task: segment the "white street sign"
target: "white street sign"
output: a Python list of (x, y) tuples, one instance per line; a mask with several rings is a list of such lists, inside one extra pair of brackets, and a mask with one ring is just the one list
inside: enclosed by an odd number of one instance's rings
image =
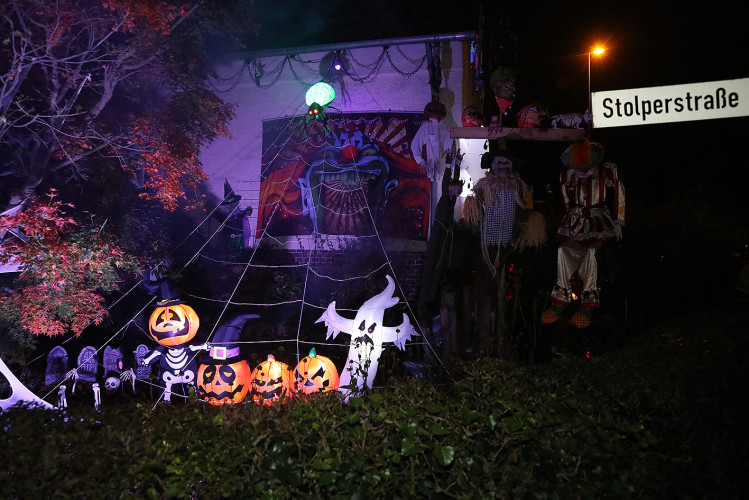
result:
[(685, 121), (705, 120), (710, 119), (749, 116), (749, 78), (741, 79), (623, 90), (598, 92), (592, 93), (592, 115), (594, 128), (640, 125)]

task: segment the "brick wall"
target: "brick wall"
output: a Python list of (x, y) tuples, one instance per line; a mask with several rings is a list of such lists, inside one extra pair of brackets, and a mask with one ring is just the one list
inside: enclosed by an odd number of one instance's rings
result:
[[(310, 257), (308, 250), (284, 250), (278, 252), (278, 264), (299, 264), (306, 265), (309, 259), (311, 268), (318, 274), (332, 277), (336, 279), (345, 279), (351, 277), (345, 275), (345, 270), (350, 270), (358, 276), (370, 270), (364, 265), (358, 273), (355, 269), (346, 269), (346, 264), (350, 261), (348, 252), (339, 250), (315, 250)], [(397, 283), (399, 284), (406, 296), (406, 300), (410, 301), (418, 298), (420, 284), (424, 263), (424, 251), (391, 251), (387, 254), (392, 265)], [(384, 257), (375, 265), (370, 267), (378, 267), (385, 262)], [(316, 276), (312, 276), (312, 283), (322, 279)], [(385, 267), (382, 272), (391, 274)]]

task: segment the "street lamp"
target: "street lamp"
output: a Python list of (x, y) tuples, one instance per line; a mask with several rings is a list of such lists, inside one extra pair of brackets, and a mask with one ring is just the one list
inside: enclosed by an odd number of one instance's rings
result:
[(593, 49), (592, 51), (588, 52), (588, 110), (592, 115), (592, 107), (591, 86), (591, 54), (599, 55), (606, 51), (600, 46)]

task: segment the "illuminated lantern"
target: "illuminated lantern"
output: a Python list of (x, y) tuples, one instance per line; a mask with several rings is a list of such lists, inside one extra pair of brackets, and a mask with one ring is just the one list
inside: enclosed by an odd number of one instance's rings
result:
[(316, 355), (316, 351), (313, 347), (307, 356), (300, 361), (292, 373), (292, 378), (294, 391), (309, 394), (339, 389), (339, 375), (337, 369), (332, 361), (328, 357)]
[(290, 396), (290, 373), (287, 364), (276, 361), (273, 355), (269, 355), (266, 361), (259, 364), (252, 373), (252, 382), (251, 391), (252, 399), (259, 404), (271, 405), (274, 401)]
[(175, 301), (172, 303), (164, 303), (156, 308), (151, 315), (149, 321), (149, 331), (153, 339), (162, 345), (169, 347), (179, 346), (188, 342), (194, 338), (199, 328), (199, 317), (192, 307)]
[(235, 404), (243, 401), (249, 392), (251, 385), (251, 371), (247, 362), (240, 358), (240, 348), (236, 345), (239, 340), (241, 332), (247, 320), (260, 317), (254, 314), (248, 314), (235, 317), (229, 321), (221, 324), (217, 329), (211, 345), (209, 359), (204, 359), (198, 371), (197, 380), (197, 393), (200, 398), (213, 405)]

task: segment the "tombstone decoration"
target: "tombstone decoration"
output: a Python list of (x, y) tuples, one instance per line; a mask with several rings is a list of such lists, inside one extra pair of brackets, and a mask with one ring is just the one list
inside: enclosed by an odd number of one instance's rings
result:
[[(86, 346), (80, 352), (77, 359), (78, 363), (78, 367), (75, 369), (77, 373), (77, 379), (83, 381), (92, 383), (96, 382), (98, 366), (98, 352), (93, 346)], [(75, 391), (75, 383), (73, 389), (73, 394)]]
[(148, 379), (151, 373), (151, 369), (149, 365), (142, 364), (142, 361), (149, 352), (149, 348), (144, 344), (140, 344), (133, 352), (135, 360), (135, 377), (139, 380), (143, 380)]
[[(70, 393), (75, 394), (76, 387), (79, 380), (84, 382), (91, 383), (94, 399), (94, 406), (97, 411), (100, 406), (100, 388), (97, 382), (98, 360), (98, 352), (93, 346), (85, 346), (78, 355), (78, 366), (72, 369), (67, 373), (66, 378), (74, 382)], [(64, 389), (60, 394), (60, 401), (65, 401)]]
[(45, 375), (45, 385), (52, 385), (64, 381), (68, 370), (68, 353), (62, 346), (55, 346), (49, 353), (47, 357), (47, 363)]
[(379, 359), (382, 353), (384, 343), (392, 342), (402, 351), (405, 347), (405, 342), (418, 335), (410, 322), (408, 317), (404, 312), (402, 325), (387, 328), (383, 323), (385, 309), (392, 307), (400, 301), (399, 297), (393, 297), (395, 286), (393, 278), (387, 275), (388, 286), (381, 293), (367, 300), (357, 312), (354, 319), (347, 319), (336, 313), (336, 301), (332, 302), (316, 322), (324, 321), (327, 328), (327, 338), (334, 338), (341, 332), (350, 335), (349, 353), (340, 378), (340, 389), (346, 401), (350, 395), (352, 386), (361, 391), (366, 387), (371, 389), (377, 372)]
[(105, 349), (103, 356), (103, 364), (105, 373), (114, 372), (118, 374), (123, 371), (123, 357), (119, 348), (115, 349), (108, 345)]
[(185, 305), (179, 300), (176, 285), (172, 280), (166, 278), (161, 280), (159, 287), (160, 300), (149, 321), (149, 333), (160, 345), (153, 350), (141, 360), (141, 365), (159, 364), (159, 374), (157, 380), (163, 391), (162, 395), (164, 402), (171, 403), (171, 395), (174, 389), (180, 389), (185, 397), (189, 386), (195, 387), (196, 375), (198, 370), (197, 351), (209, 349), (206, 344), (196, 346), (187, 344), (196, 336), (199, 325), (199, 318), (191, 308)]
[(604, 242), (622, 237), (621, 228), (624, 224), (625, 202), (624, 185), (620, 182), (617, 164), (602, 161), (606, 150), (599, 144), (588, 140), (571, 144), (560, 157), (567, 170), (561, 173), (562, 194), (567, 211), (560, 223), (557, 238), (559, 243), (557, 261), (557, 280), (550, 297), (550, 307), (542, 313), (542, 322), (548, 324), (556, 322), (576, 298), (572, 291), (573, 274), (578, 274), (582, 282), (582, 295), (579, 307), (569, 321), (573, 327), (584, 328), (590, 325), (593, 312), (600, 307), (597, 286), (597, 270), (596, 251)]
[(119, 348), (115, 349), (107, 345), (104, 352), (103, 361), (105, 374), (104, 387), (106, 392), (111, 393), (122, 387), (122, 382), (130, 381), (133, 392), (135, 389), (135, 371), (131, 368), (126, 370), (124, 367), (123, 357)]

